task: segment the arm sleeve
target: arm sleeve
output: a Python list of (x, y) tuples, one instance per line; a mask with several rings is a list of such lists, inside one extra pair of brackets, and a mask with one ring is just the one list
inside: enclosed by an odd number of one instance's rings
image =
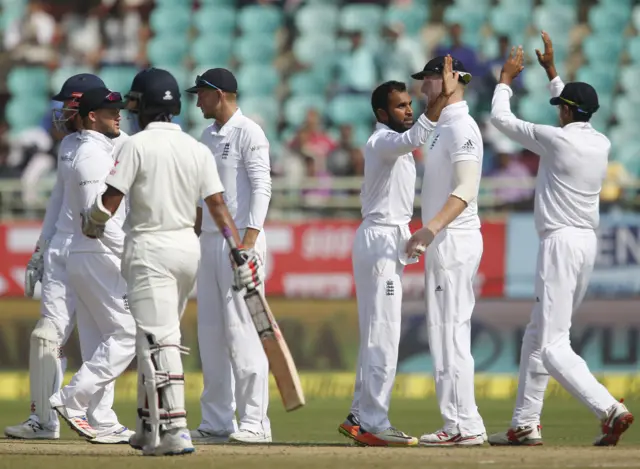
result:
[[(97, 150), (94, 154), (90, 155), (84, 154), (78, 155), (75, 165), (75, 173), (77, 180), (77, 189), (79, 192), (79, 200), (83, 211), (91, 209), (96, 198), (101, 196), (105, 189), (105, 180), (112, 168), (113, 160), (110, 154)], [(120, 258), (122, 253), (125, 235), (122, 229), (115, 220), (111, 219), (107, 222), (105, 229), (104, 237), (99, 240)]]
[(560, 130), (555, 127), (544, 125), (538, 125), (518, 119), (511, 111), (510, 106), (510, 98), (513, 94), (511, 88), (504, 84), (498, 84), (495, 89), (492, 101), (491, 122), (495, 127), (507, 136), (529, 150), (537, 154), (542, 157), (547, 154), (552, 142)]
[(127, 195), (136, 178), (140, 167), (141, 156), (133, 142), (129, 138), (120, 146), (115, 155), (115, 162), (112, 162), (112, 168), (106, 179), (106, 184)]
[(270, 170), (269, 143), (263, 131), (259, 128), (254, 128), (248, 134), (242, 156), (243, 160), (248, 176), (251, 188), (251, 194), (249, 220), (247, 227), (262, 231), (266, 217), (271, 197), (272, 185)]
[(64, 184), (61, 175), (61, 167), (59, 163), (55, 184), (50, 196), (46, 209), (41, 232), (38, 244), (40, 244), (44, 241), (50, 241), (54, 235), (56, 230), (55, 226), (59, 216), (63, 201), (64, 193)]
[(203, 144), (199, 144), (202, 152), (203, 168), (200, 184), (200, 198), (205, 199), (210, 196), (219, 193), (224, 192), (224, 188), (220, 179), (214, 157), (208, 147)]
[(371, 146), (373, 150), (385, 158), (391, 159), (395, 159), (410, 152), (426, 143), (436, 124), (428, 120), (428, 119), (423, 113), (410, 129), (402, 133), (395, 132), (390, 130), (388, 131), (380, 132), (372, 139)]
[(559, 76), (556, 76), (554, 79), (549, 82), (548, 87), (552, 98), (560, 95), (565, 86), (563, 82)]
[(451, 195), (456, 196), (468, 204), (477, 198), (480, 183), (481, 169), (478, 161), (470, 160), (464, 160), (453, 163), (454, 175), (454, 189)]

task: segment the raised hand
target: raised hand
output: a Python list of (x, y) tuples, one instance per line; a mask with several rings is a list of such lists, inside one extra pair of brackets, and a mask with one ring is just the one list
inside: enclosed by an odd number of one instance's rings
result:
[(552, 42), (548, 33), (542, 30), (541, 35), (544, 46), (544, 53), (541, 53), (539, 49), (535, 50), (539, 63), (544, 69), (555, 68), (554, 58), (554, 54)]
[(514, 79), (521, 73), (524, 68), (524, 54), (522, 46), (517, 47), (519, 48), (512, 47), (511, 51), (502, 68), (500, 79), (500, 83), (510, 85), (513, 79)]
[(444, 59), (444, 64), (442, 74), (443, 81), (442, 90), (442, 94), (447, 97), (451, 97), (457, 88), (459, 77), (459, 73), (453, 71), (452, 60), (451, 56), (447, 55)]

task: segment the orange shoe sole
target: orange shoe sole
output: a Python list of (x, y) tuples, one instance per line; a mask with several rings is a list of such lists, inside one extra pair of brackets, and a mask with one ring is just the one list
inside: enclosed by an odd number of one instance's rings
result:
[(415, 438), (409, 441), (405, 442), (394, 442), (388, 441), (381, 439), (370, 433), (360, 433), (355, 437), (355, 441), (358, 446), (367, 447), (365, 446), (376, 447), (409, 447), (418, 445), (418, 440)]
[(359, 432), (359, 426), (348, 426), (344, 424), (341, 424), (338, 428), (339, 433), (351, 440), (356, 440), (356, 438)]

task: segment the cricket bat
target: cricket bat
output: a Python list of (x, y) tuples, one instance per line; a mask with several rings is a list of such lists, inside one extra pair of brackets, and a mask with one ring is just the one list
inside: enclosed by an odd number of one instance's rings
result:
[[(284, 407), (288, 411), (293, 411), (305, 405), (305, 398), (297, 369), (286, 342), (274, 316), (262, 292), (258, 289), (247, 289), (244, 299), (250, 313), (268, 359), (271, 372), (274, 377), (281, 396)], [(223, 233), (229, 245), (231, 253), (237, 265), (242, 265), (245, 261), (240, 254), (229, 229), (225, 229)]]

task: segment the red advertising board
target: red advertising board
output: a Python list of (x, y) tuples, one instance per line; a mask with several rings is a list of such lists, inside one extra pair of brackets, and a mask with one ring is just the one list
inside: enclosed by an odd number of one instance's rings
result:
[[(267, 265), (267, 293), (271, 295), (293, 297), (345, 298), (355, 296), (351, 262), (351, 247), (359, 221), (331, 220), (319, 220), (300, 223), (267, 223), (266, 231), (268, 251)], [(22, 296), (24, 269), (39, 235), (40, 225), (32, 223), (0, 223), (0, 296)], [(483, 226), (484, 251), (477, 280), (477, 292), (484, 297), (502, 297), (504, 290), (505, 256), (505, 224), (485, 222)], [(403, 284), (406, 297), (421, 297), (424, 289), (423, 261), (406, 267)], [(418, 220), (412, 227), (412, 231), (421, 226)]]

